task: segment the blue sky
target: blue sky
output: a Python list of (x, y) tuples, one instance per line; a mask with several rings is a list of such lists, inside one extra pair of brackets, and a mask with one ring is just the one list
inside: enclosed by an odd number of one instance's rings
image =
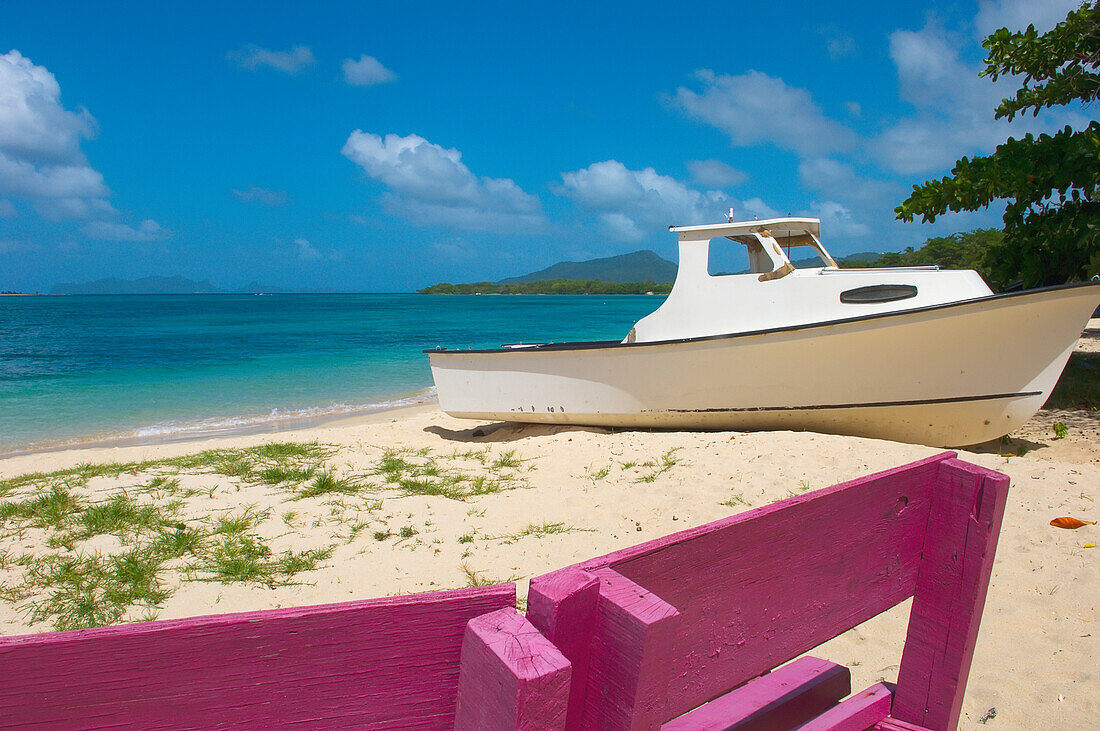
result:
[(1050, 28), (1077, 4), (1071, 0), (982, 0), (978, 2), (554, 3), (533, 9), (522, 3), (94, 3), (9, 0), (0, 4), (0, 289), (44, 290), (61, 281), (177, 274), (233, 289), (248, 283), (371, 291), (404, 291), (436, 282), (502, 278), (553, 264), (650, 248), (675, 261), (675, 242), (667, 225), (719, 221), (731, 206), (739, 218), (791, 213), (821, 217), (824, 241), (834, 254), (901, 249), (931, 236), (999, 224), (999, 210), (944, 217), (932, 225), (894, 223), (893, 210), (914, 183), (946, 173), (958, 157), (989, 152), (1009, 135), (1083, 122), (1096, 110), (1062, 110), (1008, 124), (992, 120), (992, 108), (1016, 86), (980, 79), (983, 35), (1000, 26)]

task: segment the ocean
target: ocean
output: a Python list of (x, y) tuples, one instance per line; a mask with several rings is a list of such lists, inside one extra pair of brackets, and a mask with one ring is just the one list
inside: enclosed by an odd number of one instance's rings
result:
[(274, 429), (385, 409), (426, 400), (433, 394), (428, 358), (421, 350), (437, 347), (493, 347), (505, 343), (623, 338), (634, 322), (660, 306), (662, 296), (456, 296), (401, 294), (323, 294), (311, 295), (0, 296), (0, 454), (107, 441), (164, 441), (203, 435)]

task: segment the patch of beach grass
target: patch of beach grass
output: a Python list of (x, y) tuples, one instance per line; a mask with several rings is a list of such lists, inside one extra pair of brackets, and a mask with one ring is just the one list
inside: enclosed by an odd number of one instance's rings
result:
[[(403, 449), (387, 449), (370, 469), (367, 476), (381, 479), (383, 486), (397, 489), (409, 495), (439, 496), (455, 500), (463, 500), (470, 497), (495, 493), (525, 485), (524, 481), (513, 472), (524, 462), (512, 450), (501, 453), (494, 458), (488, 450), (476, 452), (453, 452), (448, 455), (436, 455), (428, 447), (417, 450)], [(474, 468), (469, 462), (477, 462)]]
[(749, 506), (748, 502), (741, 493), (736, 493), (726, 500), (719, 503), (721, 505), (729, 507)]
[(634, 483), (652, 483), (659, 477), (672, 469), (673, 467), (682, 462), (682, 460), (674, 455), (680, 448), (672, 448), (655, 460), (649, 460), (638, 465), (647, 470), (634, 479)]
[(474, 570), (465, 562), (461, 562), (460, 567), (467, 581), (466, 587), (478, 587), (489, 586), (517, 581), (523, 576), (515, 575), (503, 579), (490, 576), (483, 572)]
[(525, 527), (516, 533), (503, 536), (501, 538), (516, 540), (526, 537), (542, 538), (546, 536), (576, 532), (592, 532), (592, 529), (587, 529), (567, 524), (563, 522), (544, 522), (540, 523), (530, 523)]

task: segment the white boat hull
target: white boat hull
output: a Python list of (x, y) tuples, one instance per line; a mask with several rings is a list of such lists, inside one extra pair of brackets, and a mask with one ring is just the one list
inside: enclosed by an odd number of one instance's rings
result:
[(810, 430), (944, 446), (975, 444), (1005, 435), (1035, 414), (1049, 396), (1100, 296), (1100, 285), (1082, 285), (996, 296), (926, 308), (760, 332), (647, 343), (585, 343), (487, 351), (428, 351), (442, 410), (456, 418), (623, 427), (756, 430), (761, 429)]

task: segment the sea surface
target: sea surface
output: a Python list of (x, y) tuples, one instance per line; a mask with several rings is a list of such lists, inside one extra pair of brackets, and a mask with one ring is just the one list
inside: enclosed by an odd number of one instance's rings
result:
[(102, 441), (167, 441), (201, 435), (274, 429), (415, 403), (432, 397), (432, 381), (425, 349), (437, 347), (493, 347), (505, 343), (623, 338), (636, 320), (660, 306), (662, 296), (449, 296), (405, 294), (327, 294), (323, 295), (168, 295), (0, 297), (0, 455)]

